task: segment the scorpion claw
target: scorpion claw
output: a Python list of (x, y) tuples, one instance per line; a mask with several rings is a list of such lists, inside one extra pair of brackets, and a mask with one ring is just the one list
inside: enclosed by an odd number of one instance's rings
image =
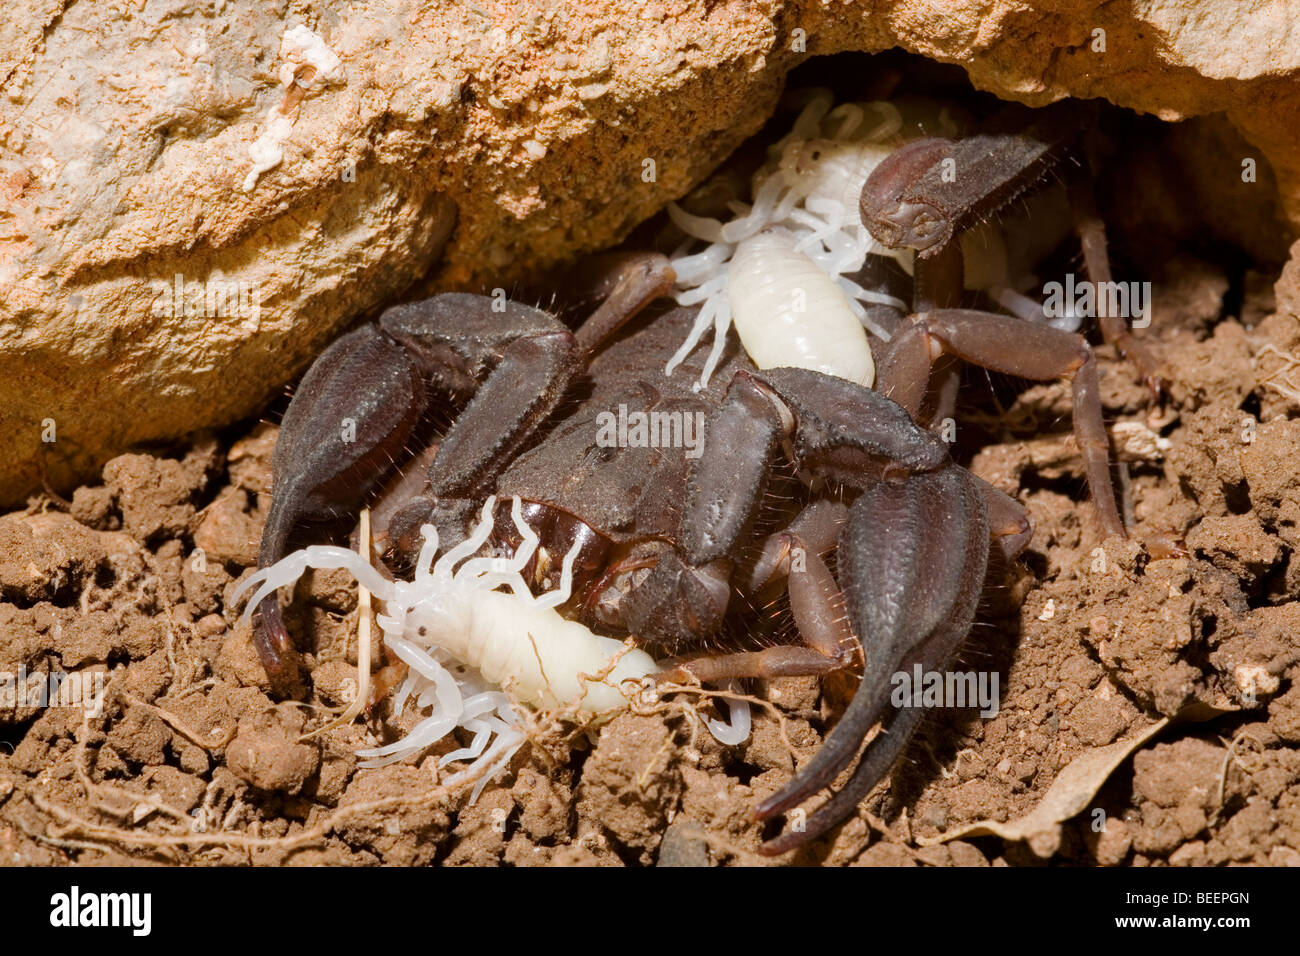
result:
[(255, 612), (253, 638), (254, 647), (263, 666), (269, 676), (274, 677), (284, 672), (287, 660), (291, 658), (294, 650), (284, 622), (277, 595), (273, 593), (266, 596)]
[(946, 668), (970, 629), (982, 590), (989, 553), (989, 521), (984, 495), (973, 476), (954, 465), (931, 472), (914, 473), (900, 481), (882, 481), (866, 491), (853, 505), (839, 539), (843, 589), (851, 622), (865, 649), (866, 671), (851, 704), (814, 757), (785, 788), (764, 800), (755, 812), (760, 820), (789, 809), (830, 784), (852, 759), (871, 726), (883, 721), (885, 737), (878, 736), (868, 747), (847, 786), (813, 816), (806, 827), (764, 845), (764, 853), (778, 854), (808, 841), (841, 822), (891, 767), (923, 716), (916, 706), (888, 714), (892, 675), (919, 665), (927, 671)]
[[(339, 338), (321, 355), (302, 380), (284, 416), (272, 460), (273, 493), (259, 553), (259, 566), (268, 567), (285, 555), (291, 533), (307, 517), (333, 517), (355, 508), (378, 482), (406, 440), (424, 408), (426, 394), (419, 373), (405, 350), (373, 326), (364, 326)], [(264, 667), (271, 674), (281, 673), (293, 648), (274, 594), (262, 601), (254, 629), (254, 643)]]
[[(791, 830), (761, 844), (758, 851), (765, 856), (777, 856), (795, 849), (819, 837), (846, 820), (890, 768), (905, 748), (924, 714), (920, 709), (914, 708), (902, 712), (871, 744), (846, 785), (813, 813), (801, 830)], [(762, 820), (781, 811), (768, 806), (773, 797), (755, 809), (755, 818)]]

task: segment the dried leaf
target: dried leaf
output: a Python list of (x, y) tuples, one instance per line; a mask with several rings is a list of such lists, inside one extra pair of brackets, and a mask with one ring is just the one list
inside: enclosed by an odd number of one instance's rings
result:
[(1037, 806), (1025, 816), (1006, 822), (987, 820), (976, 822), (933, 838), (917, 840), (920, 845), (931, 845), (972, 836), (994, 835), (1010, 841), (1026, 841), (1038, 857), (1050, 857), (1059, 846), (1061, 824), (1084, 810), (1113, 772), (1134, 752), (1172, 723), (1193, 722), (1208, 720), (1234, 709), (1194, 703), (1172, 718), (1163, 718), (1136, 734), (1112, 744), (1082, 753), (1061, 770)]

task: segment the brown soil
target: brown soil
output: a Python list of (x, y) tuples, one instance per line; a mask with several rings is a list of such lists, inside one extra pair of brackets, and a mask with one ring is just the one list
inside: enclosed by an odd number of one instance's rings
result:
[[(144, 858), (194, 864), (755, 864), (762, 832), (748, 811), (815, 751), (853, 681), (777, 680), (753, 688), (773, 709), (757, 709), (751, 742), (723, 749), (692, 718), (693, 698), (617, 718), (589, 740), (544, 733), (476, 803), (435, 785), (432, 756), (377, 771), (357, 771), (355, 749), (397, 735), (413, 715), (376, 715), (303, 741), (301, 730), (321, 724), (355, 686), (357, 599), (346, 578), (321, 573), (301, 585), (290, 615), (310, 679), (273, 692), (228, 595), (254, 562), (267, 500), (274, 426), (259, 424), (233, 442), (203, 436), (178, 454), (126, 454), (105, 465), (102, 484), (79, 488), (68, 504), (46, 495), (0, 520), (0, 671), (105, 673), (108, 692), (101, 717), (71, 706), (0, 709), (0, 863), (121, 863)], [(971, 665), (1001, 672), (1001, 713), (986, 721), (966, 710), (932, 718), (904, 760), (836, 836), (795, 854), (794, 862), (869, 865), (1172, 865), (1235, 863), (1300, 865), (1300, 329), (1300, 267), (1289, 267), (1273, 292), (1265, 276), (1251, 276), (1239, 315), (1222, 318), (1225, 277), (1204, 264), (1178, 287), (1157, 287), (1155, 301), (1178, 303), (1161, 316), (1159, 339), (1171, 382), (1170, 401), (1157, 412), (1127, 366), (1102, 348), (1104, 398), (1126, 479), (1134, 538), (1099, 548), (1069, 427), (1070, 394), (1065, 384), (1028, 387), (1001, 408), (992, 389), (973, 378), (968, 422), (975, 471), (1025, 502), (1037, 527), (1029, 552), (995, 589), (964, 654)], [(1062, 802), (1069, 808), (1011, 838), (963, 833), (978, 820), (1000, 825)], [(1128, 759), (1125, 741), (1177, 715)], [(1117, 746), (1121, 754), (1099, 771), (1090, 767)], [(1187, 556), (1157, 557), (1183, 541)]]

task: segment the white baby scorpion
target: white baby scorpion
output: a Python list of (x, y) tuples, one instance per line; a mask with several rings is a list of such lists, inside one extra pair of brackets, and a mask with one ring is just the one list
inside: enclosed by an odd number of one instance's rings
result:
[[(756, 177), (753, 205), (732, 204), (739, 217), (727, 223), (692, 215), (670, 203), (669, 218), (690, 237), (710, 244), (704, 250), (672, 260), (680, 289), (675, 297), (680, 305), (702, 305), (689, 337), (666, 365), (669, 375), (711, 328), (714, 339), (697, 387), (705, 386), (720, 361), (728, 329), (734, 324), (743, 346), (758, 367), (795, 366), (826, 372), (869, 386), (874, 382), (874, 364), (863, 324), (886, 341), (889, 333), (872, 325), (859, 300), (905, 307), (902, 301), (861, 288), (846, 276), (860, 268), (875, 244), (842, 196), (859, 189), (873, 168), (892, 150), (901, 122), (898, 110), (888, 103), (846, 104), (832, 111), (830, 91), (818, 91), (796, 120), (790, 133), (769, 149), (773, 159)], [(867, 110), (878, 114), (879, 122), (861, 130)], [(834, 126), (834, 139), (823, 136), (823, 120)]]
[(411, 668), (393, 703), (397, 713), (409, 697), (432, 711), (406, 737), (392, 744), (360, 752), (370, 767), (393, 762), (425, 748), (460, 726), (476, 734), (472, 745), (442, 757), (440, 765), (458, 759), (473, 759), (466, 775), (486, 763), (491, 770), (479, 780), (480, 787), (522, 746), (521, 718), (506, 694), (492, 687), (508, 687), (519, 702), (549, 709), (576, 702), (583, 711), (602, 712), (626, 707), (625, 682), (635, 685), (660, 669), (649, 655), (616, 639), (597, 635), (580, 623), (563, 618), (556, 608), (570, 598), (577, 543), (564, 558), (559, 587), (534, 598), (520, 574), (539, 546), (538, 536), (523, 519), (520, 498), (512, 499), (511, 516), (523, 540), (511, 557), (472, 557), (491, 536), (496, 498), (489, 498), (468, 538), (437, 559), (438, 533), (432, 525), (422, 527), (424, 538), (413, 581), (388, 581), (357, 553), (343, 547), (312, 546), (290, 554), (272, 566), (258, 571), (239, 586), (234, 598), (260, 584), (242, 617), (246, 621), (265, 595), (296, 581), (307, 568), (344, 568), (385, 604), (377, 619), (387, 646)]
[[(711, 329), (714, 338), (696, 389), (706, 385), (721, 360), (728, 331), (734, 326), (747, 354), (759, 368), (794, 366), (833, 374), (870, 387), (874, 380), (874, 363), (866, 330), (887, 343), (891, 333), (875, 323), (862, 303), (888, 305), (906, 311), (907, 302), (864, 288), (852, 279), (870, 253), (895, 257), (910, 274), (912, 253), (881, 248), (862, 225), (857, 201), (864, 183), (874, 168), (911, 134), (953, 136), (959, 127), (945, 108), (922, 102), (896, 104), (880, 101), (834, 105), (830, 90), (815, 90), (788, 134), (769, 148), (769, 161), (754, 175), (752, 204), (731, 203), (736, 218), (726, 222), (690, 214), (674, 203), (668, 205), (669, 218), (689, 237), (672, 261), (679, 289), (675, 297), (679, 305), (700, 305), (693, 329), (664, 369), (670, 375)], [(1001, 288), (1007, 281), (1006, 253), (994, 223), (980, 225), (961, 236), (968, 289)]]
[(728, 272), (728, 295), (732, 320), (746, 352), (760, 369), (787, 366), (811, 369), (845, 378), (869, 388), (874, 384), (875, 365), (868, 340), (845, 295), (833, 277), (797, 249), (798, 239), (787, 230), (779, 227), (765, 230), (741, 242), (734, 252)]

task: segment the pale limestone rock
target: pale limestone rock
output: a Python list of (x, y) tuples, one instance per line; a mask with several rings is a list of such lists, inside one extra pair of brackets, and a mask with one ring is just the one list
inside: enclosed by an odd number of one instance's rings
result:
[(42, 463), (53, 485), (65, 489), (124, 447), (247, 416), (349, 322), (400, 295), (424, 275), (422, 289), (502, 283), (614, 241), (700, 179), (770, 115), (787, 71), (811, 55), (900, 47), (964, 67), (978, 87), (1037, 105), (1068, 95), (1097, 97), (1169, 119), (1222, 111), (1274, 168), (1291, 223), (1300, 222), (1300, 63), (1296, 3), (1066, 2), (1045, 10), (1003, 0), (907, 0), (866, 4), (821, 0), (670, 0), (426, 4), (395, 0), (277, 5), (251, 0), (96, 0), (11, 0), (0, 12), (0, 430), (0, 503), (13, 504), (39, 484)]

